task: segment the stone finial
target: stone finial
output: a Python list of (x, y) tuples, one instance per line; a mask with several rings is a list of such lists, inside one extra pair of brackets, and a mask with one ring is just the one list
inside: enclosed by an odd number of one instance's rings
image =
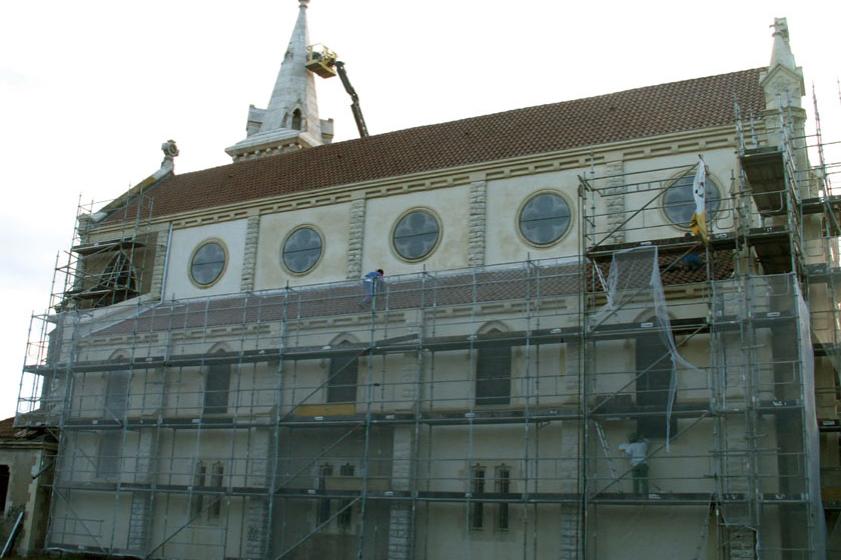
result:
[(774, 36), (780, 35), (785, 41), (789, 41), (789, 33), (786, 18), (774, 18), (774, 22), (772, 26), (770, 26), (774, 28)]
[(789, 42), (789, 31), (786, 18), (775, 18), (772, 26), (774, 41), (771, 60), (769, 67), (772, 69), (777, 65), (781, 65), (792, 70), (796, 70), (796, 63)]
[(308, 6), (310, 0), (298, 0), (299, 2), (299, 7), (304, 8), (306, 9)]
[(175, 157), (179, 155), (179, 151), (176, 144), (174, 140), (170, 139), (161, 145), (161, 149), (164, 153), (165, 157), (170, 159)]
[(164, 154), (164, 158), (161, 164), (161, 169), (171, 170), (174, 166), (173, 158), (179, 156), (179, 152), (175, 140), (169, 139), (160, 146)]

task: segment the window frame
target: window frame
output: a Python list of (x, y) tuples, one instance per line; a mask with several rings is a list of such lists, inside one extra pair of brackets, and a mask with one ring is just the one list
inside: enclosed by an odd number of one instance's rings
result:
[[(280, 246), (280, 263), (286, 272), (295, 276), (304, 276), (314, 271), (321, 262), (324, 256), (326, 243), (324, 234), (319, 228), (312, 224), (302, 224), (293, 228), (284, 238)], [(320, 242), (319, 253), (318, 257), (311, 266), (304, 270), (299, 272), (292, 269), (287, 263), (285, 258), (286, 250), (286, 246), (289, 241), (295, 234), (304, 229), (309, 229), (316, 233)]]
[[(522, 201), (515, 214), (514, 218), (515, 224), (514, 223), (515, 230), (522, 241), (526, 244), (536, 248), (549, 248), (561, 242), (573, 231), (574, 219), (574, 215), (573, 206), (569, 198), (560, 190), (546, 188), (535, 191), (531, 193)], [(523, 212), (528, 204), (537, 197), (547, 194), (557, 196), (563, 201), (569, 212), (568, 223), (566, 229), (555, 239), (546, 243), (538, 243), (528, 238), (522, 230), (521, 225)]]
[[(328, 365), (328, 376), (326, 382), (325, 404), (343, 404), (356, 403), (359, 384), (359, 356), (357, 352), (349, 350), (346, 356), (342, 355), (330, 358)], [(344, 341), (335, 346), (340, 348), (345, 345), (351, 345), (351, 341)], [(339, 381), (349, 381), (352, 375), (354, 383), (339, 383)], [(352, 392), (353, 398), (349, 400), (345, 399)]]
[[(636, 405), (644, 407), (662, 407), (664, 413), (644, 416), (637, 419), (637, 433), (648, 439), (664, 439), (666, 433), (665, 414), (669, 393), (672, 365), (669, 346), (662, 340), (662, 333), (653, 327), (650, 332), (642, 332), (637, 334), (634, 339), (634, 368), (635, 372), (634, 395)], [(670, 424), (670, 432), (673, 438), (677, 431), (677, 418), (672, 416)], [(656, 318), (652, 318), (647, 321), (656, 323)]]
[(105, 417), (109, 419), (119, 419), (121, 422), (128, 412), (131, 380), (131, 372), (128, 370), (121, 369), (106, 372), (105, 391), (103, 406), (103, 412)]
[[(332, 506), (331, 499), (327, 497), (323, 497), (316, 502), (315, 528), (330, 522), (332, 515)], [(323, 493), (327, 493), (327, 478), (332, 477), (334, 472), (333, 465), (329, 463), (323, 463), (318, 466), (318, 477), (317, 490)]]
[(209, 486), (221, 494), (213, 496), (213, 500), (208, 508), (207, 514), (208, 520), (217, 520), (221, 518), (223, 497), (224, 487), (224, 463), (221, 461), (216, 461), (211, 465), (210, 474), (210, 482)]
[(107, 481), (114, 481), (118, 479), (121, 472), (122, 446), (122, 432), (115, 430), (103, 431), (99, 436), (97, 455), (97, 459), (95, 472), (96, 478), (103, 479)]
[[(194, 249), (187, 264), (187, 275), (191, 283), (195, 286), (201, 289), (206, 289), (211, 287), (218, 283), (225, 275), (230, 259), (230, 253), (225, 243), (220, 238), (208, 238), (199, 243)], [(210, 283), (202, 283), (195, 279), (193, 273), (193, 268), (195, 259), (199, 251), (206, 246), (212, 244), (216, 244), (222, 249), (224, 257), (224, 261), (219, 272)]]
[(191, 499), (191, 517), (196, 518), (200, 516), (204, 509), (204, 494), (196, 490), (206, 487), (207, 477), (207, 466), (203, 460), (197, 460), (194, 465), (193, 482), (192, 486), (193, 492)]
[[(511, 404), (512, 392), (513, 351), (510, 345), (483, 345), (476, 349), (476, 355), (474, 377), (474, 402), (476, 406), (495, 406)], [(495, 371), (490, 372), (496, 374), (502, 373), (507, 375), (496, 375), (492, 377), (483, 377), (482, 372), (490, 371), (483, 367), (483, 361), (490, 359), (495, 363), (505, 363), (504, 372)], [(495, 328), (481, 334), (505, 335), (504, 331)], [(488, 388), (496, 388), (494, 393), (489, 395), (485, 394), (480, 395), (480, 387), (485, 387), (484, 391), (488, 392)], [(497, 391), (507, 380), (506, 391)]]
[[(230, 363), (209, 363), (204, 367), (203, 378), (202, 415), (222, 415), (227, 414), (230, 407), (230, 400), (231, 384), (233, 371)], [(211, 380), (212, 376), (220, 377), (223, 376), (227, 379), (226, 387), (224, 390), (220, 388), (211, 388)], [(224, 356), (226, 353), (223, 349), (212, 354), (216, 356)], [(217, 379), (214, 384), (218, 383), (219, 387), (222, 387), (223, 383)], [(221, 404), (223, 395), (225, 405)], [(215, 397), (219, 402), (214, 401)]]
[(470, 467), (470, 492), (471, 500), (469, 503), (469, 528), (472, 530), (480, 530), (484, 529), (484, 501), (476, 498), (485, 495), (487, 479), (487, 471), (486, 467), (477, 463)]
[[(659, 206), (660, 211), (665, 221), (666, 225), (673, 227), (681, 231), (689, 231), (691, 223), (691, 214), (688, 221), (679, 223), (674, 221), (670, 215), (667, 209), (666, 197), (669, 190), (677, 185), (677, 183), (685, 179), (689, 181), (684, 185), (690, 190), (690, 199), (686, 204), (691, 205), (694, 210), (694, 199), (691, 192), (695, 173), (697, 166), (693, 166), (690, 170), (675, 176), (668, 180), (668, 185), (663, 189)], [(717, 195), (718, 205), (714, 212), (709, 212), (709, 205), (707, 202), (707, 218), (706, 220), (708, 231), (712, 232), (712, 225), (717, 216), (723, 209), (724, 198), (723, 191), (718, 182), (710, 173), (706, 173), (705, 178), (705, 184), (707, 189), (713, 188)], [(705, 203), (709, 194), (705, 192)]]
[[(512, 479), (512, 468), (505, 464), (500, 464), (495, 467), (495, 491), (499, 494), (506, 495), (511, 493)], [(510, 530), (510, 502), (499, 502), (497, 506), (495, 525), (495, 529), (501, 531), (506, 531)]]
[[(442, 219), (435, 211), (428, 207), (413, 207), (400, 214), (391, 227), (389, 238), (389, 243), (391, 250), (395, 257), (404, 262), (411, 263), (415, 263), (423, 261), (431, 257), (436, 251), (440, 245), (444, 234), (444, 227)], [(417, 212), (426, 214), (432, 217), (438, 227), (435, 241), (428, 251), (422, 255), (417, 257), (409, 257), (405, 256), (399, 251), (395, 242), (395, 234), (400, 223), (410, 215)]]

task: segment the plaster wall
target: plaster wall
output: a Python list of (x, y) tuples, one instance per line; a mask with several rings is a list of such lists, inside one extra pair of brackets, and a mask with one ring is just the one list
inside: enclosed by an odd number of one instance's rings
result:
[(104, 492), (90, 492), (75, 490), (64, 493), (66, 499), (53, 500), (52, 523), (47, 545), (63, 545), (82, 550), (99, 550), (104, 546), (110, 546), (117, 550), (125, 551), (128, 547), (128, 533), (129, 513), (132, 497), (130, 493), (115, 494)]
[[(387, 275), (417, 272), (425, 269), (438, 270), (465, 267), (468, 261), (469, 207), (470, 186), (466, 185), (425, 192), (408, 193), (403, 195), (371, 199), (368, 203), (366, 214), (363, 257), (363, 273), (383, 267)], [(391, 246), (391, 233), (398, 219), (406, 212), (417, 208), (425, 208), (433, 211), (440, 220), (440, 227), (438, 245), (428, 257), (418, 262), (408, 262), (400, 258)]]
[(651, 507), (641, 506), (634, 508), (619, 506), (600, 506), (591, 518), (599, 537), (591, 540), (593, 547), (593, 555), (597, 558), (639, 560), (651, 558), (705, 558), (708, 544), (705, 526), (710, 507), (705, 506)]
[[(288, 284), (294, 286), (345, 280), (347, 266), (348, 240), (350, 221), (350, 203), (344, 203), (273, 214), (262, 215), (260, 219), (259, 238), (257, 256), (255, 290), (281, 288)], [(305, 225), (312, 227), (321, 233), (323, 252), (321, 258), (312, 270), (303, 274), (292, 273), (282, 263), (283, 243), (289, 234), (299, 227)]]
[[(239, 292), (241, 280), (247, 221), (243, 219), (176, 230), (172, 231), (172, 239), (169, 251), (168, 262), (163, 295), (163, 300), (202, 297)], [(191, 259), (194, 251), (204, 242), (212, 239), (220, 240), (226, 248), (227, 262), (221, 277), (212, 285), (202, 288), (191, 281), (190, 273)]]
[(469, 528), (470, 514), (468, 504), (445, 503), (426, 503), (418, 509), (418, 533), (415, 539), (416, 558), (478, 558), (496, 560), (506, 560), (514, 558), (557, 558), (561, 544), (561, 508), (557, 505), (548, 506), (542, 505), (527, 508), (514, 504), (509, 506), (510, 528), (506, 530), (493, 527), (496, 518), (497, 504), (487, 503), (484, 508), (488, 526), (481, 529)]
[[(626, 218), (631, 218), (624, 227), (627, 242), (634, 242), (682, 236), (687, 230), (670, 223), (663, 209), (664, 201), (662, 196), (653, 202), (649, 202), (663, 190), (643, 192), (628, 192), (625, 196)], [(735, 218), (732, 201), (730, 201), (731, 173), (737, 173), (737, 164), (732, 147), (702, 151), (708, 170), (707, 181), (711, 180), (718, 187), (721, 203), (714, 219), (707, 222), (710, 233), (720, 231), (729, 231), (733, 229)], [(686, 153), (653, 158), (626, 161), (624, 167), (625, 173), (636, 173), (626, 177), (626, 181), (637, 183), (656, 181), (650, 185), (640, 185), (640, 187), (629, 187), (629, 191), (666, 187), (670, 184), (659, 182), (668, 177), (668, 172), (648, 170), (682, 166), (690, 167), (697, 164), (697, 155)], [(676, 180), (683, 175), (679, 169), (674, 169), (671, 179)], [(646, 209), (631, 217), (633, 212), (649, 203)], [(599, 226), (600, 231), (606, 231), (603, 219)], [(599, 211), (604, 212), (603, 205)]]
[[(579, 222), (578, 175), (582, 170), (573, 170), (516, 177), (487, 181), (487, 225), (485, 234), (486, 264), (492, 264), (555, 257), (575, 257), (579, 252), (578, 226)], [(520, 233), (519, 224), (519, 216), (521, 208), (532, 195), (543, 190), (559, 193), (566, 201), (569, 206), (571, 217), (568, 230), (560, 240), (547, 247), (540, 247), (529, 244)]]

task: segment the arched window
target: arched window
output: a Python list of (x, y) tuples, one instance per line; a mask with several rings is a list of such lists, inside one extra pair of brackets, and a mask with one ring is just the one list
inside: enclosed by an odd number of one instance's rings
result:
[(105, 372), (107, 377), (104, 415), (106, 419), (111, 419), (122, 420), (127, 411), (129, 386), (130, 376), (129, 371), (123, 370)]
[[(205, 385), (203, 409), (204, 414), (227, 414), (228, 408), (231, 374), (231, 367), (229, 363), (211, 363), (207, 368), (205, 380)], [(219, 349), (213, 356), (221, 357), (226, 353), (223, 349)]]
[[(635, 342), (636, 389), (636, 404), (643, 410), (654, 414), (642, 416), (638, 420), (638, 432), (642, 437), (657, 438), (664, 438), (666, 433), (665, 414), (667, 406), (673, 365), (670, 350), (663, 339), (663, 334), (652, 328), (653, 332), (637, 335)], [(677, 434), (676, 419), (672, 418), (673, 425), (669, 428), (671, 434)], [(652, 317), (649, 322), (656, 322)]]
[(302, 115), (300, 109), (295, 109), (292, 114), (291, 128), (295, 130), (302, 130)]
[[(358, 366), (358, 356), (356, 352), (348, 348), (348, 353), (338, 355), (330, 360), (329, 377), (327, 383), (327, 403), (351, 403), (356, 402), (357, 390)], [(339, 347), (350, 347), (351, 343), (346, 341), (339, 344)]]
[[(477, 405), (488, 405), (509, 404), (511, 392), (511, 346), (502, 341), (486, 342), (479, 346), (476, 364), (475, 393), (475, 401)], [(499, 329), (491, 329), (485, 334), (490, 336), (503, 334)]]
[(109, 420), (122, 420), (126, 414), (127, 410), (130, 379), (130, 373), (127, 368), (129, 359), (127, 355), (121, 350), (114, 353), (109, 359), (114, 365), (112, 370), (103, 373), (105, 385), (105, 393), (103, 417)]

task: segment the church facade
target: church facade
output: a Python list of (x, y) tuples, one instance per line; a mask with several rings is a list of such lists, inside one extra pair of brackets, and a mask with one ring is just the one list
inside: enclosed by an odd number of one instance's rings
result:
[(161, 169), (105, 207), (80, 215), (67, 279), (44, 321), (36, 359), (24, 369), (17, 424), (61, 428), (46, 544), (51, 549), (154, 558), (392, 558), (824, 558), (827, 536), (820, 469), (840, 466), (836, 431), (819, 432), (818, 419), (837, 427), (839, 317), (836, 296), (839, 227), (836, 202), (806, 151), (803, 75), (793, 59), (785, 19), (775, 22), (771, 64), (763, 67), (331, 143), (333, 123), (319, 117), (306, 27), (307, 0), (303, 1), (267, 108), (249, 108), (245, 138), (227, 149), (233, 164), (179, 175), (174, 172), (175, 142), (166, 142)]

